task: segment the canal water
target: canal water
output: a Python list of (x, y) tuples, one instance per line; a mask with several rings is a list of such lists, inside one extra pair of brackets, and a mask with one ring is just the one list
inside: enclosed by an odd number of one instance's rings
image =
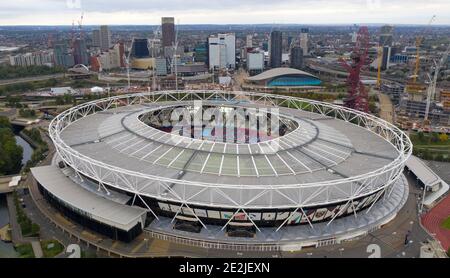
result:
[(22, 166), (23, 165), (25, 165), (31, 158), (33, 152), (33, 148), (21, 137), (18, 135), (15, 136), (15, 137), (18, 145), (22, 146), (23, 150)]
[[(25, 165), (31, 158), (33, 152), (33, 148), (23, 139), (17, 134), (15, 137), (18, 145), (22, 146), (23, 152), (22, 165)], [(0, 195), (0, 229), (9, 223), (9, 214), (7, 206), (6, 195)], [(13, 258), (18, 257), (19, 254), (15, 251), (12, 243), (6, 243), (0, 240), (0, 258)]]

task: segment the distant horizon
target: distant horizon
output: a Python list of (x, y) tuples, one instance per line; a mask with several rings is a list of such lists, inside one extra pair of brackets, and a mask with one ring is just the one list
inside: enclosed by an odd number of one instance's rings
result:
[(158, 25), (161, 21), (161, 17), (175, 17), (177, 23), (184, 25), (234, 25), (279, 24), (337, 25), (364, 24), (375, 24), (410, 25), (427, 25), (433, 15), (437, 15), (433, 25), (439, 25), (446, 26), (450, 25), (450, 1), (446, 0), (298, 0), (229, 0), (126, 0), (43, 0), (37, 1), (27, 0), (17, 1), (0, 1), (0, 26), (71, 26), (72, 22), (77, 25), (83, 14), (83, 24), (91, 26), (98, 25)]
[[(296, 25), (303, 26), (355, 26), (353, 25), (362, 26), (366, 26), (371, 27), (387, 25), (408, 27), (409, 26), (427, 26), (427, 24), (403, 23), (396, 24), (390, 23), (317, 23), (313, 24), (307, 23), (281, 23), (279, 24), (269, 23), (210, 23), (190, 23), (186, 24), (175, 24), (178, 26), (298, 26)], [(27, 24), (5, 25), (0, 24), (0, 27), (72, 27), (72, 24), (37, 24), (39, 25)], [(104, 25), (111, 26), (159, 26), (162, 24), (102, 24), (83, 24), (83, 26), (88, 27), (92, 27)], [(437, 27), (450, 27), (450, 23), (448, 24), (433, 24), (430, 28)]]

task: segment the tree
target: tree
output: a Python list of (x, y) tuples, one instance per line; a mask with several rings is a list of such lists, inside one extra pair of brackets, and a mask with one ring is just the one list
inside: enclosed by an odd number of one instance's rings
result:
[(425, 138), (424, 137), (424, 133), (422, 132), (418, 132), (417, 137), (418, 135), (418, 140), (420, 143), (424, 143), (423, 142)]
[(20, 170), (22, 165), (23, 149), (21, 146), (17, 145), (13, 132), (10, 128), (0, 128), (0, 175), (9, 175), (18, 173)]
[(447, 134), (443, 133), (439, 135), (439, 140), (442, 142), (447, 142), (449, 138), (449, 136)]
[(0, 116), (0, 129), (3, 128), (11, 129), (12, 128), (11, 123), (10, 123), (8, 118), (4, 116)]

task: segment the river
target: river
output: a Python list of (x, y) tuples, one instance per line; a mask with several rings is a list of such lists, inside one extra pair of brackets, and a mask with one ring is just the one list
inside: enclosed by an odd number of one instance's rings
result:
[(15, 137), (18, 145), (22, 146), (23, 150), (22, 166), (23, 165), (25, 165), (31, 158), (33, 152), (33, 148), (21, 137), (17, 135)]
[[(4, 227), (5, 225), (9, 223), (9, 214), (6, 199), (6, 195), (0, 195), (0, 228)], [(18, 257), (18, 253), (14, 249), (13, 244), (4, 242), (0, 240), (0, 258), (11, 258)], [(33, 152), (33, 148), (23, 139), (17, 135), (15, 137), (18, 145), (22, 146), (23, 150), (23, 154), (22, 163), (24, 165), (30, 160)]]

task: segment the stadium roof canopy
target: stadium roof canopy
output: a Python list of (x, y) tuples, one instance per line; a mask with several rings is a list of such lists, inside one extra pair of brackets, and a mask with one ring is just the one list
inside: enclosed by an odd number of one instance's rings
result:
[(138, 207), (132, 207), (111, 201), (92, 193), (76, 185), (70, 178), (66, 176), (55, 166), (44, 166), (30, 169), (33, 175), (40, 185), (44, 187), (47, 191), (75, 209), (82, 211), (93, 219), (117, 228), (124, 230), (129, 230), (134, 227), (137, 223), (142, 222), (142, 217), (146, 214), (146, 210)]
[(311, 74), (301, 70), (291, 68), (279, 67), (281, 68), (276, 68), (268, 70), (259, 74), (258, 75), (247, 78), (248, 81), (261, 81), (269, 79), (273, 79), (279, 77), (289, 75), (300, 75), (307, 76), (315, 78), (319, 78)]

